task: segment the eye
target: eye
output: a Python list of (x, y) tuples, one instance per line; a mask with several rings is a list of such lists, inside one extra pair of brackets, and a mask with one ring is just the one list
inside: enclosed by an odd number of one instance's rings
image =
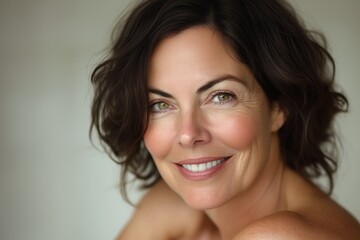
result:
[(171, 108), (169, 104), (163, 101), (160, 101), (152, 103), (150, 105), (150, 111), (153, 112), (157, 113), (158, 112), (163, 112), (169, 110)]
[(217, 92), (212, 95), (211, 101), (217, 104), (221, 104), (226, 103), (235, 99), (235, 98), (234, 94), (226, 92)]

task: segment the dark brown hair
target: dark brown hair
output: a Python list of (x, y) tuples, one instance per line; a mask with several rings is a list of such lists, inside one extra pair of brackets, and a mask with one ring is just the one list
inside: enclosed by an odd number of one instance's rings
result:
[(144, 180), (144, 187), (150, 186), (160, 178), (159, 174), (150, 155), (143, 144), (143, 135), (147, 126), (148, 106), (147, 75), (150, 57), (156, 46), (161, 40), (193, 26), (202, 25), (212, 28), (231, 46), (237, 58), (249, 67), (266, 94), (270, 102), (277, 101), (287, 111), (287, 121), (279, 132), (283, 157), (286, 165), (310, 180), (325, 173), (329, 180), (329, 193), (333, 188), (333, 176), (337, 167), (337, 162), (331, 150), (336, 150), (332, 122), (337, 112), (347, 111), (348, 103), (344, 95), (334, 90), (335, 64), (327, 49), (321, 34), (311, 32), (305, 28), (292, 9), (285, 1), (277, 0), (144, 0), (132, 11), (125, 21), (114, 30), (118, 32), (112, 46), (109, 57), (96, 67), (91, 77), (95, 92), (92, 108), (91, 131), (95, 128), (106, 150), (113, 159), (122, 166), (121, 190), (126, 200), (126, 174), (131, 173), (138, 179)]

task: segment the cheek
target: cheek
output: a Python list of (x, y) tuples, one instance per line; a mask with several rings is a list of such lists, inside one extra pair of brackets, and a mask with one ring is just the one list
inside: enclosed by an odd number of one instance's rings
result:
[(169, 152), (171, 149), (171, 143), (170, 139), (174, 138), (173, 133), (176, 131), (169, 131), (169, 126), (167, 126), (163, 124), (154, 123), (152, 124), (150, 123), (144, 135), (144, 143), (147, 149), (154, 158), (162, 158), (166, 156)]
[(231, 117), (227, 119), (227, 121), (217, 124), (217, 136), (222, 139), (222, 141), (233, 148), (238, 149), (244, 149), (250, 146), (257, 138), (258, 134), (260, 130), (259, 122), (255, 120), (248, 116), (234, 116), (236, 117)]

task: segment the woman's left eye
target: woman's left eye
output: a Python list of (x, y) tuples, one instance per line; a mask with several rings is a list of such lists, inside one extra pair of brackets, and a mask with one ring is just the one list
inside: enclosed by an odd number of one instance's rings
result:
[(212, 97), (212, 102), (219, 104), (225, 103), (230, 101), (234, 99), (236, 97), (233, 94), (225, 92), (221, 92), (214, 94)]

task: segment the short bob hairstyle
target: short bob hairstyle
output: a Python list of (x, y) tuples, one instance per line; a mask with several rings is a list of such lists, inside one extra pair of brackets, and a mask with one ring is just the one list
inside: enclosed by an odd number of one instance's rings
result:
[(155, 48), (160, 41), (193, 26), (206, 26), (216, 32), (228, 43), (237, 59), (248, 66), (267, 96), (269, 102), (277, 101), (287, 114), (287, 120), (279, 132), (282, 154), (285, 164), (306, 178), (311, 180), (325, 174), (329, 181), (329, 194), (333, 188), (333, 176), (337, 167), (336, 155), (334, 155), (335, 143), (335, 136), (332, 125), (335, 114), (348, 110), (348, 102), (345, 96), (334, 89), (335, 64), (326, 47), (326, 43), (321, 34), (310, 31), (305, 28), (293, 10), (285, 1), (278, 0), (142, 0), (129, 14), (125, 21), (116, 27), (116, 35), (109, 56), (94, 69), (91, 78), (95, 92), (92, 107), (92, 118), (90, 132), (95, 128), (107, 153), (122, 166), (121, 183), (122, 194), (127, 199), (126, 191), (127, 173), (131, 173), (138, 179), (144, 180), (142, 187), (151, 187), (160, 177), (151, 157), (143, 143), (143, 136), (147, 127), (149, 110), (148, 103), (147, 77), (150, 58)]

